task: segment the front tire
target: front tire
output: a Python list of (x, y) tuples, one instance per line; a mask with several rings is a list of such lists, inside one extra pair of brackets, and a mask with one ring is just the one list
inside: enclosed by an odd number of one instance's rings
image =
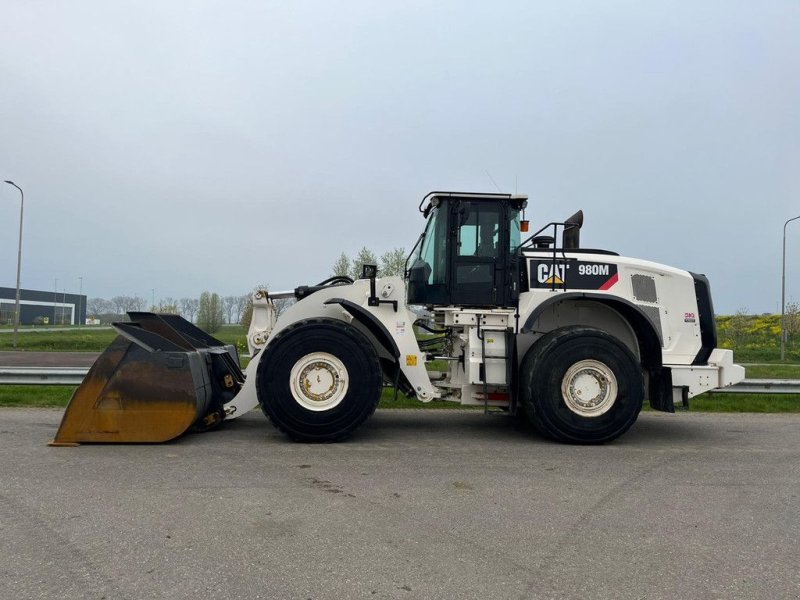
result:
[(569, 443), (597, 444), (611, 441), (626, 432), (636, 420), (641, 409), (644, 396), (644, 386), (640, 366), (631, 351), (617, 339), (602, 331), (583, 327), (566, 327), (546, 334), (528, 352), (521, 367), (520, 397), (527, 416), (540, 432), (556, 440)]
[(277, 428), (289, 435), (294, 441), (313, 442), (341, 441), (353, 433), (374, 411), (379, 401), (382, 389), (382, 373), (378, 357), (371, 343), (357, 329), (343, 322), (327, 319), (317, 319), (297, 323), (280, 332), (266, 348), (257, 368), (256, 383), (259, 401), (263, 411)]

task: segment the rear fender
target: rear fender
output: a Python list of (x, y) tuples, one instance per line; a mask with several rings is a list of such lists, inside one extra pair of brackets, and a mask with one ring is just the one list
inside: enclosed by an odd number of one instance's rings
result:
[(626, 323), (635, 339), (635, 347), (630, 348), (640, 360), (643, 370), (647, 374), (649, 403), (653, 409), (668, 412), (674, 412), (674, 407), (671, 390), (670, 370), (663, 369), (662, 356), (663, 340), (659, 329), (653, 323), (648, 315), (633, 303), (623, 298), (606, 295), (581, 292), (565, 292), (557, 295), (539, 304), (526, 318), (519, 333), (533, 335), (534, 331), (540, 333), (536, 327), (537, 322), (546, 310), (562, 303), (593, 302), (613, 310)]

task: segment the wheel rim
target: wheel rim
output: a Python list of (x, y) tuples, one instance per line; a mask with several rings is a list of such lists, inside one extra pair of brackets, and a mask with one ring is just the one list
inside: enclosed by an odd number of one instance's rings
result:
[(596, 360), (584, 360), (576, 363), (565, 373), (561, 384), (562, 397), (566, 405), (573, 413), (585, 417), (597, 417), (609, 411), (616, 402), (618, 394), (618, 385), (616, 377), (611, 369), (605, 364)]
[(332, 409), (341, 403), (347, 393), (349, 382), (347, 370), (341, 360), (332, 354), (321, 352), (316, 352), (304, 356), (296, 362), (290, 373), (290, 387), (293, 398), (303, 407), (312, 411), (323, 411)]

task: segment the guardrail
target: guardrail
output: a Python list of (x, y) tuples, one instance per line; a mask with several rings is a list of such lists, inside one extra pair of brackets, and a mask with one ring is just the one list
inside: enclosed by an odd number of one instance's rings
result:
[(86, 367), (66, 368), (62, 367), (0, 367), (0, 385), (63, 385), (76, 386), (81, 384), (89, 369)]
[(745, 379), (739, 383), (727, 388), (713, 391), (712, 393), (725, 393), (774, 394), (800, 394), (800, 380), (784, 379), (773, 380), (763, 379)]
[[(80, 384), (88, 372), (89, 368), (37, 367), (0, 367), (0, 385), (63, 385), (76, 386)], [(746, 379), (736, 385), (716, 391), (711, 393), (788, 394), (800, 394), (800, 380), (784, 379), (771, 380), (767, 379)]]

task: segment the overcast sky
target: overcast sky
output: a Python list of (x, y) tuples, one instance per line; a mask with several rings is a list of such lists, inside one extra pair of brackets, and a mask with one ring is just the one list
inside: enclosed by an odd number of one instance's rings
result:
[[(800, 2), (793, 1), (579, 2), (201, 2), (1, 1), (3, 25), (0, 41), (0, 179), (14, 179), (26, 192), (22, 285), (29, 288), (77, 291), (79, 276), (89, 297), (137, 294), (145, 298), (196, 296), (206, 289), (225, 295), (245, 293), (261, 282), (281, 290), (327, 278), (337, 255), (367, 246), (379, 254), (396, 246), (410, 249), (424, 224), (416, 208), (422, 195), (433, 189), (495, 191), (487, 171), (503, 191), (526, 193), (534, 226), (584, 210), (583, 244), (705, 273), (711, 278), (716, 311), (780, 312), (781, 231), (785, 220), (800, 214)], [(0, 183), (0, 286), (15, 286), (19, 194)], [(800, 301), (800, 223), (788, 225), (786, 295)]]

